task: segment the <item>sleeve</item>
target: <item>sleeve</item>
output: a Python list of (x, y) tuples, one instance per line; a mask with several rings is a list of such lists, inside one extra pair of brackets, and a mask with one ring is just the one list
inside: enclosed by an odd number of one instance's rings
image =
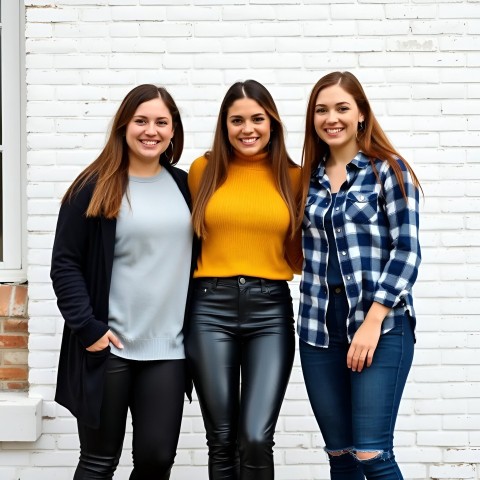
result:
[[(300, 227), (296, 232), (293, 238), (287, 238), (285, 245), (285, 259), (295, 274), (300, 274), (302, 270), (303, 266), (302, 237), (302, 228)], [(290, 176), (294, 198), (299, 199), (302, 179), (301, 173), (302, 171), (300, 167), (292, 167), (290, 170)]]
[(285, 258), (287, 262), (292, 269), (295, 274), (300, 274), (302, 270), (303, 264), (302, 239), (302, 229), (300, 228), (296, 230), (295, 237), (286, 239), (285, 254)]
[(89, 251), (88, 222), (94, 221), (86, 218), (84, 213), (86, 209), (77, 199), (81, 196), (82, 191), (77, 197), (63, 203), (60, 209), (53, 248), (50, 274), (54, 291), (57, 297), (57, 305), (67, 325), (74, 333), (85, 348), (93, 344), (108, 331), (108, 325), (95, 318), (87, 285), (84, 274), (84, 266), (88, 260)]
[(404, 163), (399, 161), (403, 176), (403, 180), (407, 199), (403, 196), (400, 186), (392, 169), (387, 166), (383, 184), (385, 200), (385, 208), (389, 224), (389, 240), (391, 247), (389, 258), (379, 278), (373, 300), (391, 308), (398, 304), (410, 291), (417, 277), (419, 267), (421, 260), (421, 253), (419, 241), (419, 190), (413, 183), (412, 177)]

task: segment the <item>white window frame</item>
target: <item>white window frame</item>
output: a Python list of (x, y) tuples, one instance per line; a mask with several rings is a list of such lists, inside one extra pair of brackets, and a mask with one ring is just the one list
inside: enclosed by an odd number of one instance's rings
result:
[(13, 282), (24, 281), (26, 277), (24, 254), (25, 250), (24, 245), (25, 239), (24, 230), (25, 194), (23, 171), (25, 134), (24, 130), (25, 124), (24, 120), (22, 95), (24, 91), (24, 79), (21, 73), (23, 67), (24, 43), (21, 39), (23, 1), (8, 1), (1, 1), (1, 26), (2, 30), (1, 53), (1, 71), (2, 121), (3, 133), (2, 137), (3, 219), (3, 261), (0, 261), (0, 282)]

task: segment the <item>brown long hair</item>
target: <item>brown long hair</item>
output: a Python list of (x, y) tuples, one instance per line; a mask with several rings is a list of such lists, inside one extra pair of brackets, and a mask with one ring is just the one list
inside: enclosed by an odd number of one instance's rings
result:
[(111, 130), (105, 146), (97, 159), (83, 170), (69, 188), (62, 199), (62, 203), (69, 201), (73, 196), (89, 182), (96, 181), (92, 197), (86, 212), (86, 217), (94, 217), (103, 216), (110, 219), (118, 217), (122, 199), (128, 184), (128, 148), (125, 137), (126, 128), (140, 104), (160, 97), (164, 102), (172, 116), (174, 135), (172, 139), (173, 148), (168, 148), (160, 155), (160, 163), (175, 165), (179, 160), (183, 150), (184, 138), (183, 127), (179, 111), (172, 97), (165, 88), (149, 84), (144, 84), (136, 87), (129, 92), (123, 100), (113, 119)]
[(274, 101), (267, 89), (257, 81), (249, 79), (243, 82), (237, 82), (229, 88), (222, 102), (217, 121), (212, 148), (204, 154), (208, 160), (202, 179), (198, 194), (194, 202), (192, 216), (194, 230), (199, 237), (205, 238), (207, 234), (205, 223), (205, 211), (207, 203), (213, 194), (226, 180), (229, 163), (233, 156), (233, 148), (228, 140), (227, 121), (228, 110), (236, 100), (244, 98), (255, 100), (266, 112), (270, 119), (271, 127), (270, 142), (268, 152), (268, 158), (272, 168), (277, 189), (288, 207), (290, 218), (290, 233), (292, 237), (296, 229), (300, 199), (294, 199), (289, 173), (289, 168), (298, 166), (290, 158), (286, 149), (283, 125)]
[(314, 120), (316, 100), (320, 91), (331, 86), (338, 85), (353, 97), (359, 110), (364, 116), (363, 128), (357, 130), (357, 140), (361, 151), (369, 158), (375, 173), (378, 177), (374, 164), (375, 159), (386, 161), (393, 170), (397, 178), (402, 193), (406, 198), (406, 194), (402, 172), (398, 159), (402, 160), (412, 177), (415, 186), (421, 189), (419, 180), (406, 160), (398, 153), (389, 140), (376, 119), (362, 86), (356, 77), (350, 72), (337, 72), (328, 73), (318, 81), (313, 88), (308, 103), (306, 115), (305, 138), (303, 148), (302, 160), (303, 170), (302, 174), (303, 184), (303, 202), (307, 195), (311, 174), (318, 166), (325, 156), (329, 155), (329, 146), (319, 138), (314, 127)]

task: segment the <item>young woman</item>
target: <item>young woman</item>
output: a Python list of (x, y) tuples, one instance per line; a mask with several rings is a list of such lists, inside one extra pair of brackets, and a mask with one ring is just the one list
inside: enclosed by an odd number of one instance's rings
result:
[(133, 469), (130, 480), (169, 479), (176, 452), (186, 387), (183, 336), (182, 332), (191, 267), (193, 233), (189, 207), (190, 200), (185, 172), (175, 167), (183, 149), (183, 128), (178, 109), (167, 90), (151, 85), (141, 85), (129, 92), (116, 113), (107, 143), (97, 159), (80, 174), (64, 196), (59, 215), (53, 251), (51, 275), (60, 311), (65, 321), (59, 364), (56, 401), (70, 410), (77, 418), (80, 443), (80, 460), (74, 476), (75, 480), (111, 479), (118, 464), (125, 433), (127, 410), (131, 410), (133, 429)]
[(195, 231), (201, 239), (201, 253), (194, 276), (194, 289), (188, 335), (186, 339), (186, 352), (205, 423), (209, 450), (209, 478), (213, 480), (267, 480), (273, 479), (273, 439), (275, 427), (292, 367), (295, 346), (292, 301), (287, 283), (301, 267), (301, 248), (296, 221), (301, 180), (301, 170), (289, 157), (285, 148), (283, 128), (274, 101), (265, 87), (253, 79), (233, 84), (227, 92), (220, 109), (212, 149), (193, 163), (189, 173), (189, 184), (193, 200), (193, 222)]
[(377, 122), (359, 81), (349, 72), (335, 72), (322, 77), (313, 88), (307, 108), (304, 150), (304, 194), (306, 201), (303, 229), (303, 249), (305, 260), (301, 285), (301, 299), (298, 329), (302, 367), (309, 397), (329, 455), (332, 480), (382, 479), (402, 479), (393, 451), (393, 433), (401, 396), (413, 358), (415, 316), (411, 292), (420, 262), (420, 248), (418, 238), (418, 215), (419, 183), (410, 166), (394, 148)]

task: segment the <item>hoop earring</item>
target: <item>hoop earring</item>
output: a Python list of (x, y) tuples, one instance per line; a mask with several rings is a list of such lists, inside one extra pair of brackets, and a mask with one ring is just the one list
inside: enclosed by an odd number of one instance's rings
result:
[[(167, 148), (164, 153), (165, 156), (169, 163), (171, 163), (173, 159), (174, 152), (174, 148), (173, 141), (171, 140), (168, 147)], [(170, 158), (167, 153), (168, 148), (171, 148), (171, 153)]]

